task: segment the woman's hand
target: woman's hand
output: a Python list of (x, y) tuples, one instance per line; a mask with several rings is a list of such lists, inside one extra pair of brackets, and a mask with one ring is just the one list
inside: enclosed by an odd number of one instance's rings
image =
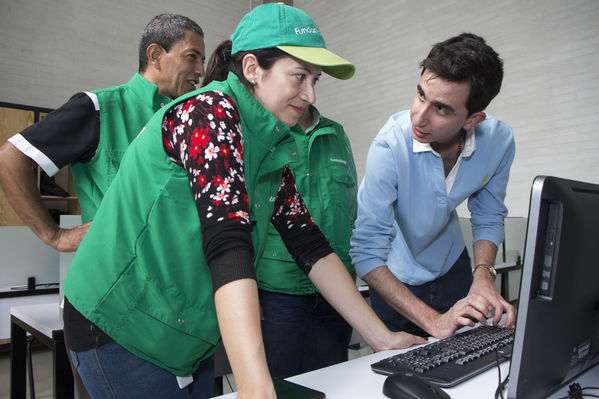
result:
[(377, 348), (372, 348), (375, 352), (378, 351), (393, 349), (400, 349), (409, 347), (413, 345), (417, 345), (426, 344), (428, 341), (428, 339), (423, 337), (404, 332), (393, 332), (389, 331), (389, 336), (387, 339), (387, 343), (383, 347)]

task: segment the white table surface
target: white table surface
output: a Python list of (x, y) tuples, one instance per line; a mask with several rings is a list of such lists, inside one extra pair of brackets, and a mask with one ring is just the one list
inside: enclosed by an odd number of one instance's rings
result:
[[(324, 392), (327, 399), (388, 399), (382, 392), (382, 387), (386, 377), (371, 371), (370, 365), (377, 361), (409, 349), (378, 352), (332, 366), (289, 378), (287, 380)], [(494, 399), (499, 377), (497, 368), (493, 367), (485, 372), (452, 388), (443, 388), (453, 399)], [(575, 380), (583, 386), (599, 386), (599, 366), (597, 366)], [(568, 390), (566, 386), (550, 396), (550, 398), (557, 398), (566, 397)], [(509, 371), (509, 360), (500, 365), (502, 381)], [(221, 399), (233, 399), (237, 397), (236, 392), (217, 397)], [(507, 390), (504, 390), (504, 397), (507, 398)]]
[(60, 303), (58, 301), (42, 304), (14, 306), (10, 309), (12, 315), (18, 318), (25, 323), (29, 325), (50, 338), (52, 338), (52, 332), (63, 329), (63, 321), (59, 311)]
[[(370, 365), (375, 362), (406, 350), (407, 349), (378, 352), (342, 363), (289, 378), (287, 380), (324, 392), (327, 399), (349, 399), (353, 398), (386, 399), (382, 392), (382, 387), (386, 376), (372, 372)], [(452, 388), (444, 389), (452, 398), (476, 399), (487, 398), (494, 398), (494, 393), (498, 383), (498, 377), (497, 368), (493, 369)], [(505, 362), (500, 365), (503, 379), (508, 371), (509, 362)], [(237, 398), (236, 392), (217, 397), (223, 399)]]

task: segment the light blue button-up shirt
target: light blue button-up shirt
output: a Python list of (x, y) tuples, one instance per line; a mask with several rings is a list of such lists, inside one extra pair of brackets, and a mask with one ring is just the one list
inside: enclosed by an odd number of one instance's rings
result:
[(508, 214), (504, 202), (510, 167), (515, 154), (515, 145), (512, 130), (508, 125), (490, 116), (467, 133), (465, 146), (454, 168), (446, 178), (441, 157), (427, 144), (419, 143), (412, 138), (409, 111), (403, 111), (390, 117), (374, 140), (369, 150), (364, 178), (358, 192), (358, 216), (351, 240), (351, 252), (352, 260), (360, 277), (380, 266), (386, 265), (399, 280), (410, 285), (419, 285), (433, 280), (447, 272), (459, 257), (465, 246), (456, 209), (466, 198), (471, 214), (473, 241), (488, 240), (499, 246), (504, 237), (503, 219)]

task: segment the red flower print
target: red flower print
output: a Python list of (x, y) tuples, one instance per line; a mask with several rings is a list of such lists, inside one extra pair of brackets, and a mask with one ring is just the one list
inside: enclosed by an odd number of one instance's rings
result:
[(214, 107), (214, 114), (216, 118), (221, 119), (225, 118), (226, 117), (224, 108), (219, 104)]
[(197, 159), (202, 156), (202, 152), (206, 146), (210, 141), (210, 137), (208, 134), (208, 129), (194, 129), (194, 133), (191, 137), (191, 142), (189, 148), (190, 155), (193, 159)]

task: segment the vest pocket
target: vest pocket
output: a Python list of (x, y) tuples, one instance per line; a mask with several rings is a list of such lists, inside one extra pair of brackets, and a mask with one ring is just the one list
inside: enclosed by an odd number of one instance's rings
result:
[[(214, 304), (210, 292), (205, 295), (197, 292), (193, 303), (187, 300), (184, 294), (173, 287), (164, 287), (151, 280), (146, 280), (145, 287), (123, 321), (129, 328), (120, 328), (119, 332), (135, 330), (135, 340), (131, 341), (136, 350), (141, 352), (153, 362), (179, 375), (188, 374), (199, 362), (212, 353), (220, 339)], [(203, 302), (194, 302), (197, 297), (211, 298)]]

